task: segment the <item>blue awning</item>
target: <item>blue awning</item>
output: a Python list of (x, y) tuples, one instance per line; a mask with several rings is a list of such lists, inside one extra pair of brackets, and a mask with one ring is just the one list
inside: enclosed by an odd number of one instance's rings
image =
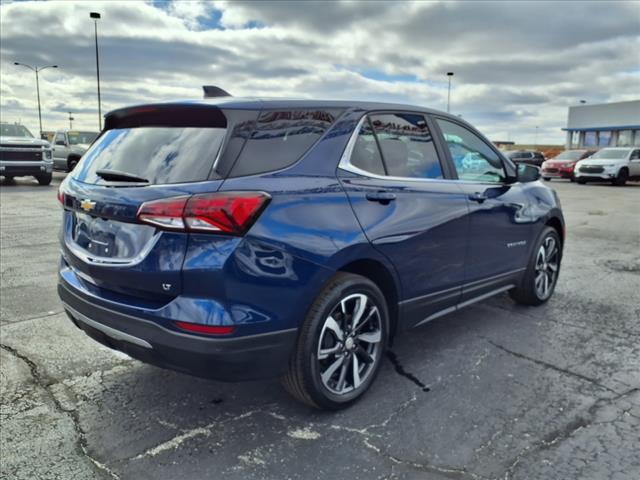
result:
[(640, 129), (640, 125), (627, 125), (623, 126), (607, 126), (595, 127), (573, 128), (563, 128), (560, 130), (573, 132), (576, 131), (610, 131), (627, 130)]

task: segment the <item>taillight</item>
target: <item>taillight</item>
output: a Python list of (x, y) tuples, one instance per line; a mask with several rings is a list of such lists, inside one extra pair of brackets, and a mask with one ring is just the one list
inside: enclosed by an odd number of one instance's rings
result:
[(65, 197), (63, 192), (61, 188), (58, 189), (57, 197), (60, 204), (64, 209), (65, 203)]
[(174, 324), (179, 328), (186, 331), (197, 333), (215, 335), (227, 335), (233, 333), (235, 326), (212, 326), (179, 321), (174, 321)]
[(165, 229), (198, 232), (220, 233), (234, 235), (243, 235), (251, 227), (270, 199), (268, 194), (261, 192), (224, 192), (216, 193), (199, 194), (191, 196), (176, 197), (148, 202), (141, 205), (137, 215), (139, 221)]

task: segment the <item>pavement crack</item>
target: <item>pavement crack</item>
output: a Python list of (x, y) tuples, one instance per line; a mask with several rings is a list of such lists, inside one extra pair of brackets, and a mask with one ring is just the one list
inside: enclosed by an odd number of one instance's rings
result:
[(424, 392), (429, 392), (431, 389), (422, 382), (414, 375), (406, 370), (403, 366), (398, 359), (397, 355), (391, 350), (387, 350), (386, 354), (388, 358), (393, 365), (397, 374), (406, 378), (410, 381), (416, 385)]
[(26, 363), (36, 384), (44, 390), (51, 401), (55, 410), (61, 414), (67, 416), (71, 421), (76, 433), (76, 449), (81, 456), (86, 457), (93, 466), (99, 471), (114, 480), (119, 480), (119, 476), (105, 465), (95, 459), (89, 454), (85, 434), (80, 425), (79, 417), (77, 412), (64, 407), (60, 401), (50, 389), (51, 384), (44, 378), (38, 370), (37, 364), (27, 356), (19, 352), (14, 348), (0, 343), (0, 348)]
[(600, 383), (594, 379), (568, 369), (560, 367), (539, 359), (534, 358), (518, 352), (516, 352), (485, 337), (480, 337), (485, 339), (490, 344), (496, 348), (517, 358), (531, 362), (543, 367), (557, 372), (566, 375), (576, 378), (589, 383), (602, 389), (618, 395), (617, 391)]
[(590, 427), (596, 425), (615, 422), (617, 418), (608, 422), (596, 422), (595, 420), (599, 410), (630, 395), (640, 391), (640, 387), (634, 387), (627, 391), (618, 394), (612, 397), (602, 397), (595, 399), (594, 403), (587, 409), (586, 415), (581, 415), (574, 418), (562, 427), (551, 432), (541, 439), (526, 447), (517, 454), (514, 460), (505, 471), (504, 478), (510, 479), (521, 460), (540, 451), (554, 447), (572, 437), (579, 431)]

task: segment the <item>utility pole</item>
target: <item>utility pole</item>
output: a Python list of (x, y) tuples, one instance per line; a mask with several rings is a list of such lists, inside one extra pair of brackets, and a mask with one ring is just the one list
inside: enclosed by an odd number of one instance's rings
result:
[(450, 102), (451, 82), (451, 78), (453, 77), (454, 73), (452, 72), (447, 72), (448, 80), (448, 88), (447, 107), (447, 113), (451, 112), (450, 111)]
[(102, 126), (101, 123), (102, 119), (101, 114), (101, 101), (100, 84), (99, 61), (98, 41), (97, 30), (97, 20), (101, 18), (101, 14), (97, 12), (90, 12), (90, 18), (94, 19), (95, 45), (96, 64), (97, 80), (98, 106), (99, 126), (99, 130), (102, 130)]
[(72, 117), (72, 113), (71, 111), (67, 113), (69, 113), (69, 128), (71, 131), (73, 127), (72, 126), (72, 122), (74, 119), (73, 115)]

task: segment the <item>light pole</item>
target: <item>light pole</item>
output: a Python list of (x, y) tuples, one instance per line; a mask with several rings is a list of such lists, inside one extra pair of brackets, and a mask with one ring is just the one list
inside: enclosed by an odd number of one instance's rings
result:
[(103, 129), (102, 128), (101, 123), (101, 105), (100, 84), (99, 61), (98, 43), (97, 28), (97, 20), (101, 18), (101, 14), (97, 12), (90, 12), (90, 18), (94, 19), (95, 45), (96, 62), (97, 80), (98, 106), (99, 126), (99, 130)]
[(22, 66), (30, 69), (35, 72), (36, 78), (37, 95), (38, 107), (39, 120), (40, 138), (42, 135), (42, 131), (43, 131), (42, 127), (41, 108), (40, 96), (39, 89), (39, 77), (38, 73), (43, 70), (47, 68), (58, 68), (58, 65), (53, 65), (41, 67), (35, 67), (25, 64), (17, 62), (14, 62), (14, 65), (18, 66)]
[(449, 114), (450, 110), (450, 102), (451, 82), (451, 78), (453, 77), (454, 73), (452, 72), (447, 72), (448, 80), (448, 88), (447, 107), (447, 111)]
[(72, 112), (68, 112), (69, 114), (69, 129), (72, 130), (72, 122), (74, 119), (73, 115), (72, 117)]
[(538, 132), (539, 126), (535, 126), (535, 133), (534, 142), (534, 146), (537, 147)]

